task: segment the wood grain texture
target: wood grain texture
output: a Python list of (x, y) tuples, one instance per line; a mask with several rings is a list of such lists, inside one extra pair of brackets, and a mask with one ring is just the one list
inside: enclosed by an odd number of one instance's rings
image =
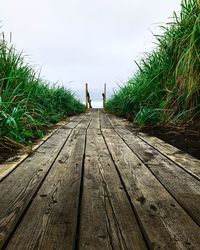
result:
[(69, 138), (52, 167), (49, 173), (22, 221), (18, 227), (12, 239), (9, 243), (7, 249), (73, 249), (75, 243), (79, 201), (82, 170), (85, 142), (85, 132), (81, 129), (75, 129)]
[(100, 112), (100, 124), (101, 128), (112, 128), (112, 127), (108, 118), (108, 114), (104, 113), (105, 112)]
[(199, 160), (184, 152), (178, 149), (171, 145), (166, 143), (158, 138), (154, 137), (151, 137), (143, 133), (139, 133), (139, 137), (162, 153), (163, 154), (168, 158), (170, 159), (180, 166), (185, 170), (194, 176), (199, 180), (200, 180), (200, 160)]
[(94, 114), (92, 117), (92, 112), (87, 112), (89, 113), (84, 114), (84, 117), (79, 123), (76, 127), (78, 129), (82, 129), (87, 130), (88, 127), (91, 122), (92, 118), (93, 116), (94, 118)]
[(0, 249), (18, 250), (25, 249), (59, 249), (63, 250), (68, 249), (94, 250), (121, 249), (128, 250), (141, 249), (199, 249), (200, 243), (199, 197), (200, 193), (197, 166), (186, 168), (169, 155), (172, 149), (166, 145), (153, 138), (148, 140), (134, 130), (130, 123), (123, 119), (114, 117), (104, 113), (99, 110), (95, 110), (86, 114), (73, 117), (71, 121), (58, 130), (31, 155), (26, 159), (0, 183)]
[(116, 128), (122, 127), (122, 129), (125, 125), (131, 131), (136, 133), (138, 137), (145, 141), (145, 142), (153, 147), (159, 151), (168, 158), (173, 161), (185, 170), (194, 176), (199, 180), (200, 180), (200, 160), (197, 159), (186, 153), (167, 143), (156, 137), (147, 135), (147, 134), (141, 132), (140, 133), (138, 129), (133, 127), (132, 124), (125, 119), (109, 115), (109, 116), (112, 121), (112, 125)]
[[(200, 182), (195, 178), (172, 161), (171, 161), (158, 151), (154, 148), (132, 133), (124, 127), (125, 128), (116, 128), (115, 130), (132, 150), (143, 162), (152, 172), (156, 177), (165, 187), (181, 205), (195, 221), (200, 226)], [(112, 124), (112, 117), (111, 122)]]
[(72, 130), (68, 128), (74, 127), (84, 118), (78, 117), (77, 121), (70, 122), (58, 130), (37, 150), (32, 154), (9, 175), (0, 183), (0, 225), (0, 248), (5, 244), (8, 238), (12, 232), (15, 226), (21, 218), (25, 210), (31, 201), (35, 193), (44, 179), (64, 144), (70, 134)]
[(117, 130), (129, 146), (133, 151), (145, 164), (152, 172), (179, 203), (195, 221), (200, 226), (200, 182), (195, 178), (187, 172), (171, 161), (149, 145), (140, 139), (134, 136), (129, 132), (122, 130)]
[[(0, 182), (7, 176), (21, 163), (31, 154), (29, 153), (25, 153), (12, 157), (7, 160), (2, 164), (0, 164)], [(65, 120), (61, 122), (60, 122), (55, 125), (56, 128), (49, 132), (40, 140), (36, 143), (34, 143), (32, 149), (31, 148), (32, 153), (36, 150), (46, 141), (59, 129), (66, 125), (66, 124), (70, 122)], [(75, 118), (75, 117), (71, 117), (70, 120), (76, 119)]]
[(79, 249), (86, 249), (96, 250), (104, 249), (146, 249), (145, 243), (136, 219), (127, 196), (111, 158), (109, 154), (105, 143), (100, 131), (95, 129), (89, 129), (87, 135), (86, 154), (84, 170), (83, 197), (82, 195), (79, 235)]
[(122, 177), (128, 193), (132, 202), (141, 224), (141, 226), (144, 230), (150, 248), (157, 249), (198, 249), (200, 242), (199, 236), (200, 230), (198, 226), (176, 201), (174, 199), (160, 183), (145, 165), (133, 153), (128, 146), (124, 144), (123, 140), (117, 135), (113, 129), (102, 129), (104, 136), (115, 163)]
[(90, 116), (92, 120), (91, 121), (90, 126), (89, 124), (89, 129), (100, 129), (100, 119), (99, 115), (100, 111), (98, 110), (94, 110), (96, 111), (91, 112)]

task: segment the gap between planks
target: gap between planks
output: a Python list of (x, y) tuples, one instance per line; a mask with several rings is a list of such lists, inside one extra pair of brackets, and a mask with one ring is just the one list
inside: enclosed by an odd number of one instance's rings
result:
[[(169, 159), (167, 158), (153, 147), (146, 143), (141, 139), (132, 133), (124, 127), (116, 127), (116, 129), (113, 125), (113, 128), (120, 137), (140, 160), (145, 164), (152, 173), (168, 191), (187, 212), (199, 226), (200, 224), (200, 182), (195, 178), (179, 166)], [(114, 118), (113, 118), (109, 118), (111, 125)]]
[(30, 204), (37, 191), (38, 191), (43, 181), (49, 172), (52, 166), (63, 147), (65, 143), (75, 127), (80, 123), (83, 118), (80, 118), (76, 121), (70, 122), (65, 126), (60, 129), (56, 132), (37, 150), (30, 156), (21, 164), (9, 175), (0, 183), (0, 190), (1, 188), (0, 198), (1, 202), (0, 203), (0, 248), (4, 246), (7, 242), (11, 235), (12, 235), (13, 231), (20, 221), (24, 213)]
[[(3, 193), (4, 205), (0, 203), (0, 221), (4, 223), (0, 233), (0, 242), (4, 236), (4, 247), (8, 242), (7, 249), (89, 249), (93, 250), (100, 249), (146, 249), (146, 242), (151, 249), (197, 249), (200, 244), (198, 238), (199, 228), (154, 175), (150, 167), (158, 158), (152, 160), (146, 156), (133, 153), (130, 147), (130, 138), (135, 140), (129, 132), (122, 127), (115, 131), (109, 124), (107, 116), (101, 112), (97, 111), (88, 114), (87, 118), (77, 125), (75, 129), (73, 124), (67, 129), (71, 131), (67, 140), (63, 142), (64, 129), (57, 140), (55, 137), (55, 144), (61, 142), (60, 151), (54, 152), (54, 160), (46, 161), (50, 166), (42, 178), (40, 167), (36, 168), (35, 176), (24, 189), (18, 183), (19, 197), (14, 196), (7, 189), (9, 200), (6, 196), (6, 186), (10, 183), (14, 183), (15, 178), (8, 177), (18, 172), (18, 168), (0, 184), (0, 188), (3, 187)], [(6, 207), (6, 202), (10, 200), (10, 206)], [(41, 149), (35, 160), (42, 153)], [(1, 216), (3, 210), (5, 218)], [(135, 144), (140, 142), (136, 139)], [(10, 191), (15, 189), (11, 186)], [(20, 210), (22, 205), (24, 211)], [(49, 156), (53, 157), (50, 151)], [(146, 163), (150, 163), (147, 168)], [(29, 165), (29, 169), (34, 166)]]
[(189, 245), (192, 249), (196, 249), (200, 242), (198, 238), (199, 233), (199, 227), (168, 192), (143, 163), (132, 152), (127, 145), (124, 144), (123, 140), (111, 129), (103, 129), (103, 133), (109, 149), (114, 161), (123, 180), (127, 191), (130, 197), (131, 201), (141, 223), (141, 228), (144, 228), (144, 235), (148, 236), (146, 238), (150, 248), (161, 248), (175, 249), (179, 248), (187, 250)]
[[(30, 155), (33, 153), (58, 130), (65, 126), (69, 121), (62, 121), (58, 123), (54, 126), (59, 126), (59, 127), (50, 132), (42, 139), (36, 144), (34, 144), (32, 149), (31, 152), (32, 153), (24, 153), (14, 157), (12, 157), (6, 160), (4, 163), (0, 164), (0, 182), (5, 178), (20, 164)], [(70, 121), (76, 120), (75, 119), (77, 118), (75, 115), (74, 117), (70, 117)]]

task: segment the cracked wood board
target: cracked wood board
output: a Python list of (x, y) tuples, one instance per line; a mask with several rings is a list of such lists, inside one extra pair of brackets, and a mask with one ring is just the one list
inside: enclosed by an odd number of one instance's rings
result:
[[(119, 127), (121, 128), (114, 128), (119, 135), (129, 147), (151, 171), (162, 184), (181, 205), (194, 220), (200, 226), (200, 183), (198, 180), (162, 154), (153, 147), (146, 143), (141, 139), (125, 128)], [(111, 120), (112, 124), (112, 118), (108, 118)]]
[(70, 120), (66, 121), (66, 120), (60, 122), (55, 125), (57, 128), (53, 130), (44, 136), (40, 141), (33, 145), (33, 146), (30, 152), (26, 153), (23, 153), (19, 152), (17, 156), (12, 157), (8, 159), (2, 164), (0, 164), (0, 182), (7, 176), (21, 163), (31, 154), (36, 150), (46, 141), (60, 128), (62, 127), (71, 121), (75, 120), (78, 118), (75, 116), (73, 117), (71, 117)]
[(68, 140), (52, 167), (27, 212), (17, 229), (8, 245), (7, 249), (19, 250), (24, 249), (71, 249), (75, 246), (77, 225), (80, 190), (85, 141), (85, 130), (81, 129), (74, 129)]
[(109, 115), (109, 116), (112, 120), (112, 124), (115, 128), (118, 127), (122, 127), (126, 126), (130, 130), (140, 138), (160, 152), (168, 158), (173, 161), (177, 164), (182, 168), (194, 176), (199, 180), (200, 180), (200, 160), (197, 159), (186, 153), (171, 145), (156, 137), (147, 135), (147, 134), (138, 131), (138, 129), (135, 129), (131, 123), (125, 119), (120, 118)]
[(147, 143), (149, 144), (159, 151), (167, 157), (173, 161), (188, 172), (200, 180), (200, 160), (197, 159), (188, 154), (165, 142), (156, 137), (151, 136), (151, 137), (143, 133), (139, 133), (138, 136)]
[(200, 243), (200, 239), (199, 237), (200, 231), (199, 227), (185, 211), (168, 192), (143, 163), (143, 162), (136, 157), (131, 150), (116, 133), (113, 129), (102, 129), (106, 142), (116, 165), (120, 173), (127, 191), (129, 195), (140, 223), (141, 227), (148, 243), (149, 248), (158, 249), (198, 249)]
[(86, 249), (97, 250), (104, 249), (132, 249), (133, 245), (137, 249), (147, 249), (141, 232), (127, 196), (108, 151), (100, 130), (90, 129), (87, 134), (86, 155), (84, 169), (83, 191), (80, 216), (79, 241), (79, 249)]
[[(31, 155), (26, 159), (9, 175), (0, 183), (0, 191), (1, 189), (0, 198), (0, 240), (0, 248), (4, 245), (11, 234), (16, 225), (20, 219), (27, 207), (30, 203), (35, 193), (41, 184), (46, 175), (57, 157), (61, 149), (66, 141), (72, 130), (68, 127), (75, 127), (74, 120), (72, 124), (68, 123), (65, 128), (65, 126), (59, 129), (43, 144)], [(76, 122), (76, 126), (80, 122), (81, 118)]]

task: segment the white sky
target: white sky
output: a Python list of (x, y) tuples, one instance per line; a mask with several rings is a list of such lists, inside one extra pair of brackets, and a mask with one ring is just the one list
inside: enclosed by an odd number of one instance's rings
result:
[(42, 68), (42, 76), (51, 81), (60, 83), (76, 92), (80, 99), (84, 100), (85, 88), (85, 82), (89, 82), (90, 95), (93, 101), (101, 100), (101, 94), (103, 90), (103, 84), (107, 82), (108, 96), (117, 88), (117, 84), (122, 84), (135, 72), (136, 68), (134, 61), (140, 58), (143, 53), (151, 50), (154, 45), (152, 32), (157, 34), (160, 30), (157, 27), (170, 21), (173, 11), (179, 11), (181, 0), (91, 0), (1, 0), (0, 13), (0, 18), (2, 25), (1, 31), (4, 31), (8, 40), (9, 37), (10, 30), (13, 35), (13, 42), (19, 51), (23, 50), (29, 57), (29, 62)]

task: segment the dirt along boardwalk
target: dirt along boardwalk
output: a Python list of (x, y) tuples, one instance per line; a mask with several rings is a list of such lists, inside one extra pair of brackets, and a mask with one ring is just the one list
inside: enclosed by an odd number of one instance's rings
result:
[(126, 249), (200, 249), (200, 162), (190, 156), (154, 137), (149, 137), (144, 134), (135, 132), (125, 120), (105, 114), (101, 111), (97, 110), (86, 114), (74, 117), (54, 133), (34, 152), (9, 173), (7, 169), (5, 178), (1, 178), (0, 185), (0, 249), (24, 250), (29, 249), (84, 249), (89, 250)]

